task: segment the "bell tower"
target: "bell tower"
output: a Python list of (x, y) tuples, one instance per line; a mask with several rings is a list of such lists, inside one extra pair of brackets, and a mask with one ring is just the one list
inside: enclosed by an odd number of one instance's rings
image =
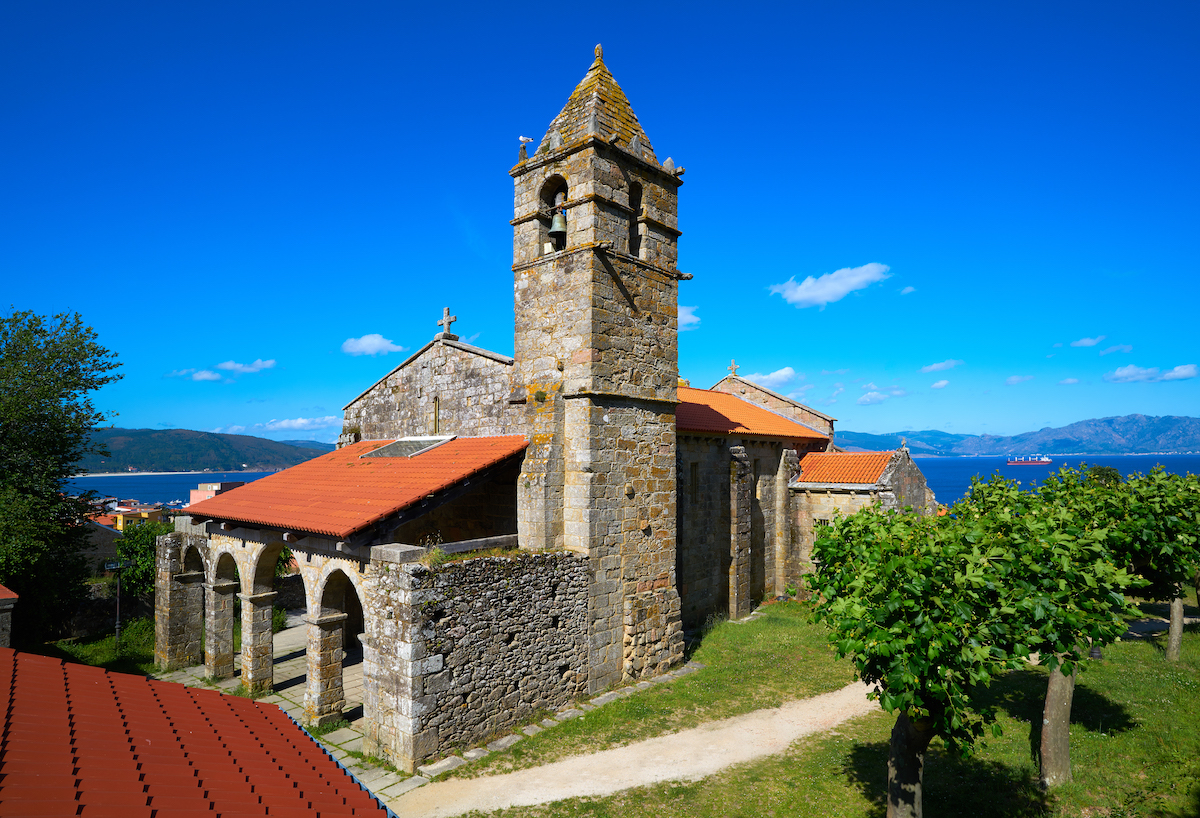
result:
[(682, 637), (675, 577), (675, 411), (678, 374), (677, 239), (677, 193), (682, 181), (670, 158), (661, 164), (625, 95), (609, 71), (597, 46), (593, 62), (531, 157), (522, 145), (518, 164), (509, 172), (515, 183), (513, 230), (515, 331), (512, 403), (524, 403), (529, 444), (518, 488), (518, 528), (523, 549), (565, 548), (590, 558), (592, 580), (589, 610), (589, 690), (597, 691), (621, 680), (657, 672), (682, 657)]

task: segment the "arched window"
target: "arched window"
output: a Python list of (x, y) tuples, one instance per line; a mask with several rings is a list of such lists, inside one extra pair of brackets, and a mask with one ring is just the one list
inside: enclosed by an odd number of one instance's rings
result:
[(566, 233), (551, 233), (556, 215), (561, 215), (565, 224), (565, 213), (563, 206), (567, 200), (568, 187), (566, 181), (558, 175), (551, 177), (544, 183), (540, 194), (539, 245), (543, 254), (565, 249), (566, 245)]
[(629, 254), (640, 258), (641, 240), (639, 219), (642, 215), (642, 209), (643, 189), (640, 183), (634, 182), (630, 184), (629, 201), (631, 212), (629, 219), (628, 234)]

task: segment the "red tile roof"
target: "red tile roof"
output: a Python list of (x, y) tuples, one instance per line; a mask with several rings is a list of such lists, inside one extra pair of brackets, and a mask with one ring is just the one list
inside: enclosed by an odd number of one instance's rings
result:
[(270, 526), (343, 538), (523, 451), (528, 443), (523, 436), (457, 438), (413, 457), (360, 457), (393, 441), (364, 441), (321, 456), (195, 504), (185, 510), (190, 515)]
[(796, 482), (806, 483), (873, 484), (877, 482), (894, 454), (893, 450), (880, 452), (844, 453), (824, 453), (812, 452), (802, 455), (799, 463), (801, 472)]
[(180, 685), (0, 648), (0, 697), (4, 697), (4, 740), (0, 750), (0, 815), (45, 816), (116, 816), (122, 818), (203, 815), (207, 817), (265, 815), (312, 816), (387, 815), (386, 810), (287, 716), (277, 706)]
[(0, 585), (0, 599), (13, 599), (18, 598), (18, 594), (4, 586)]
[(795, 439), (828, 439), (825, 435), (782, 416), (729, 394), (687, 387), (678, 387), (678, 395), (680, 402), (676, 410), (676, 429), (681, 432), (704, 432), (724, 434), (742, 434), (769, 437)]

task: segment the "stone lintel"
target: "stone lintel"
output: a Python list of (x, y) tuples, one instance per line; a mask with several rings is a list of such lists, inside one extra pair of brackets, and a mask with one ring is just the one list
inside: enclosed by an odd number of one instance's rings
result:
[(233, 592), (240, 589), (240, 583), (235, 580), (229, 580), (227, 581), (219, 581), (215, 583), (207, 584), (204, 587), (211, 592), (224, 594)]
[(238, 596), (244, 603), (249, 603), (255, 605), (270, 605), (274, 601), (278, 594), (274, 591), (254, 594), (239, 593)]
[(349, 616), (347, 613), (337, 613), (333, 614), (322, 615), (318, 617), (303, 616), (302, 621), (307, 624), (314, 625), (325, 628), (331, 628), (347, 620)]
[(372, 561), (387, 562), (398, 564), (410, 563), (418, 561), (426, 555), (428, 549), (423, 547), (396, 543), (372, 547)]

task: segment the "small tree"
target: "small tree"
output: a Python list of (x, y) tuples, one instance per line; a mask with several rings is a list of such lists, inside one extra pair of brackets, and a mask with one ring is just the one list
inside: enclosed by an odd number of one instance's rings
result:
[(158, 537), (175, 531), (173, 523), (164, 521), (144, 521), (125, 528), (122, 536), (117, 542), (117, 551), (122, 560), (128, 560), (131, 566), (123, 570), (121, 579), (125, 593), (132, 597), (153, 599), (156, 576), (156, 542)]
[(96, 343), (96, 333), (77, 315), (62, 314), (48, 320), (25, 310), (0, 319), (0, 582), (20, 594), (14, 640), (28, 644), (46, 638), (67, 618), (82, 592), (87, 569), (84, 553), (90, 546), (84, 519), (90, 510), (87, 500), (66, 497), (66, 483), (85, 453), (100, 450), (91, 442), (90, 431), (107, 417), (92, 406), (90, 393), (121, 377), (112, 372), (119, 365), (114, 354)]

